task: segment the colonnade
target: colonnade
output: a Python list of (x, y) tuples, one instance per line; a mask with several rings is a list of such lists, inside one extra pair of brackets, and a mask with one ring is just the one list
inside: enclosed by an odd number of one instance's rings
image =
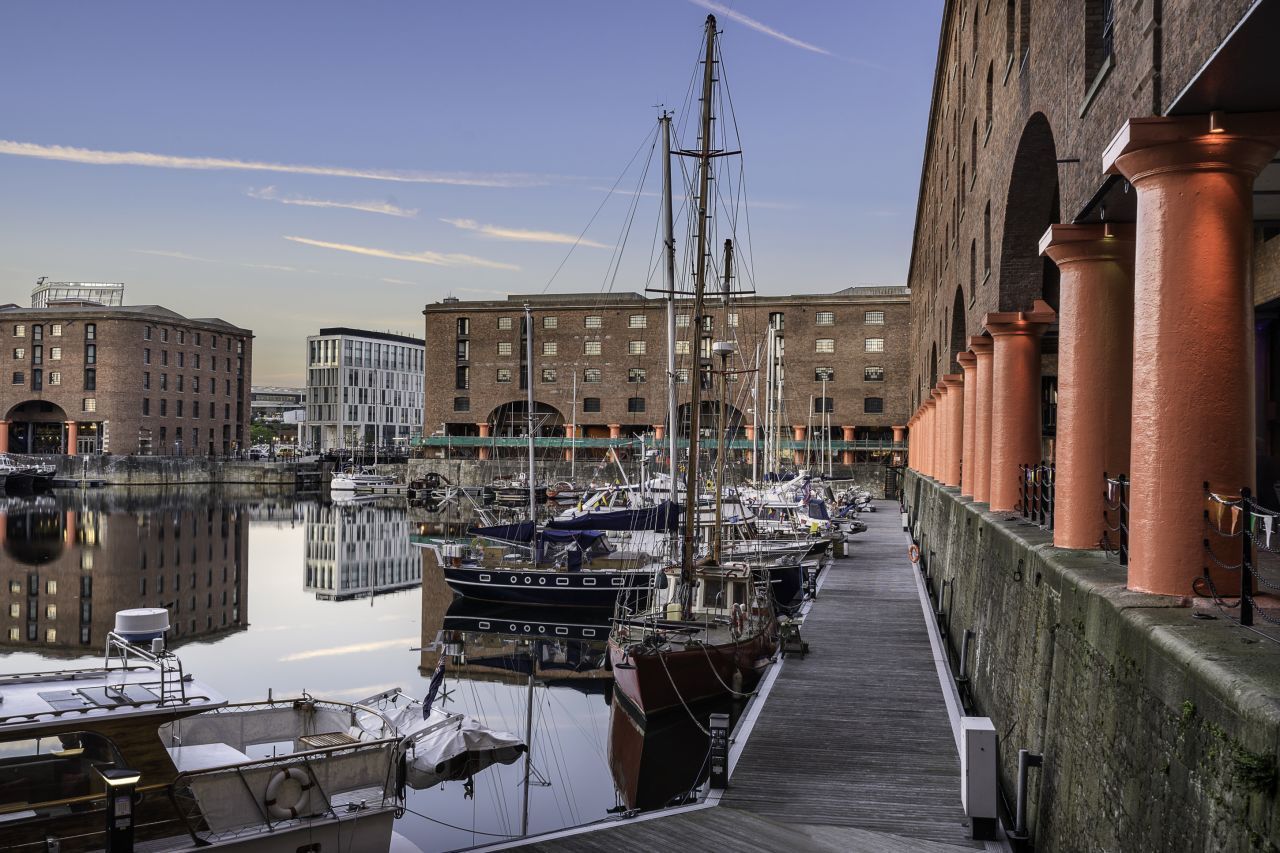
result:
[(1252, 263), (1252, 184), (1280, 147), (1280, 114), (1213, 115), (1130, 119), (1103, 154), (1103, 169), (1128, 180), (1137, 198), (1137, 223), (1053, 224), (1038, 247), (1060, 270), (1059, 311), (1038, 300), (1022, 311), (988, 313), (966, 351), (955, 356), (962, 373), (944, 376), (908, 421), (910, 468), (1000, 512), (1013, 511), (1019, 499), (1021, 466), (1041, 462), (1041, 336), (1055, 321), (1059, 325), (1054, 546), (1071, 549), (1096, 549), (1117, 519), (1108, 518), (1104, 472), (1129, 476), (1129, 589), (1186, 597), (1204, 570), (1204, 482), (1215, 492), (1234, 494), (1254, 483), (1254, 353)]

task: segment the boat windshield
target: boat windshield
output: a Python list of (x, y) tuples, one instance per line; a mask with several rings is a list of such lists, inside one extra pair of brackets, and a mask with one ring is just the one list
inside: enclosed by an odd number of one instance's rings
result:
[(104, 783), (98, 770), (123, 766), (123, 761), (115, 744), (104, 736), (90, 732), (70, 732), (56, 735), (0, 742), (0, 816), (22, 811), (25, 806), (62, 801), (104, 793)]

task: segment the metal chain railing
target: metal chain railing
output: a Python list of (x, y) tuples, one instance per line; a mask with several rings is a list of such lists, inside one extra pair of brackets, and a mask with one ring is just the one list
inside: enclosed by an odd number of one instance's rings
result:
[[(1206, 535), (1203, 541), (1206, 562), (1220, 572), (1239, 572), (1240, 593), (1232, 603), (1219, 592), (1210, 572), (1210, 565), (1205, 565), (1204, 574), (1193, 584), (1193, 591), (1200, 595), (1205, 588), (1217, 606), (1225, 611), (1239, 608), (1239, 617), (1228, 616), (1242, 626), (1251, 628), (1256, 617), (1269, 624), (1280, 626), (1280, 611), (1274, 611), (1260, 605), (1256, 597), (1259, 588), (1280, 592), (1280, 581), (1268, 577), (1261, 569), (1280, 574), (1280, 556), (1273, 559), (1266, 555), (1280, 555), (1280, 541), (1272, 545), (1273, 536), (1280, 532), (1280, 514), (1257, 503), (1250, 488), (1242, 487), (1237, 495), (1226, 495), (1213, 492), (1206, 481), (1204, 485), (1205, 505), (1203, 520)], [(1218, 549), (1229, 548), (1231, 556), (1224, 559), (1215, 550), (1215, 545)], [(1231, 562), (1238, 550), (1239, 562)]]
[(1056, 465), (1042, 461), (1035, 465), (1025, 464), (1019, 466), (1020, 472), (1019, 503), (1018, 509), (1024, 518), (1052, 532), (1054, 527)]
[[(1124, 473), (1112, 478), (1104, 471), (1104, 504), (1103, 521), (1105, 528), (1099, 544), (1102, 549), (1109, 554), (1113, 552), (1117, 553), (1120, 565), (1127, 565), (1129, 553), (1129, 481)], [(1115, 542), (1111, 541), (1114, 534)]]

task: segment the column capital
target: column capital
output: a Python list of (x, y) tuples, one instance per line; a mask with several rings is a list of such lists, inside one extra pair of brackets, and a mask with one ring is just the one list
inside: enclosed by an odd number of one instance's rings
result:
[(958, 354), (956, 357), (957, 362), (959, 363), (966, 377), (966, 382), (969, 373), (976, 368), (977, 356), (973, 351), (969, 350)]
[(969, 343), (969, 351), (978, 356), (991, 354), (993, 350), (993, 343), (992, 338), (986, 335), (978, 335), (970, 338)]
[(964, 384), (964, 374), (949, 374), (942, 377), (940, 383), (948, 389), (958, 388), (962, 388)]
[(1280, 112), (1236, 113), (1211, 112), (1207, 114), (1172, 117), (1149, 117), (1131, 118), (1122, 126), (1105, 150), (1102, 158), (1104, 171), (1111, 174), (1120, 174), (1135, 184), (1154, 176), (1169, 172), (1200, 171), (1234, 172), (1255, 177), (1267, 164), (1280, 144)]
[(924, 407), (927, 411), (927, 409), (932, 409), (936, 407), (937, 401), (936, 397), (937, 393), (935, 390), (934, 392), (930, 392), (935, 396), (924, 403)]
[(1131, 265), (1133, 261), (1136, 242), (1134, 225), (1129, 223), (1092, 223), (1088, 224), (1061, 224), (1051, 225), (1040, 239), (1039, 254), (1048, 257), (1060, 267), (1073, 263), (1085, 261), (1115, 261)]
[(1037, 299), (1033, 303), (1032, 309), (1028, 311), (994, 312), (988, 313), (984, 318), (984, 326), (993, 337), (1007, 335), (1039, 337), (1057, 318), (1054, 310), (1042, 300)]
[(940, 380), (931, 391), (931, 396), (939, 400), (946, 396), (947, 389), (946, 385)]

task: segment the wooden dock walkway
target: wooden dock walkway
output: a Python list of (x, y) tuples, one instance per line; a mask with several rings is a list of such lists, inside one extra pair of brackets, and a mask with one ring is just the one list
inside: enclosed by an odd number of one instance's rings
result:
[(831, 566), (801, 632), (812, 649), (806, 658), (788, 657), (764, 703), (718, 806), (604, 825), (604, 829), (537, 841), (520, 849), (543, 851), (600, 851), (604, 853), (689, 849), (776, 850), (953, 853), (986, 848), (971, 839), (960, 801), (959, 759), (937, 672), (896, 503), (881, 500), (877, 512), (862, 515), (870, 529), (850, 539), (848, 555)]

